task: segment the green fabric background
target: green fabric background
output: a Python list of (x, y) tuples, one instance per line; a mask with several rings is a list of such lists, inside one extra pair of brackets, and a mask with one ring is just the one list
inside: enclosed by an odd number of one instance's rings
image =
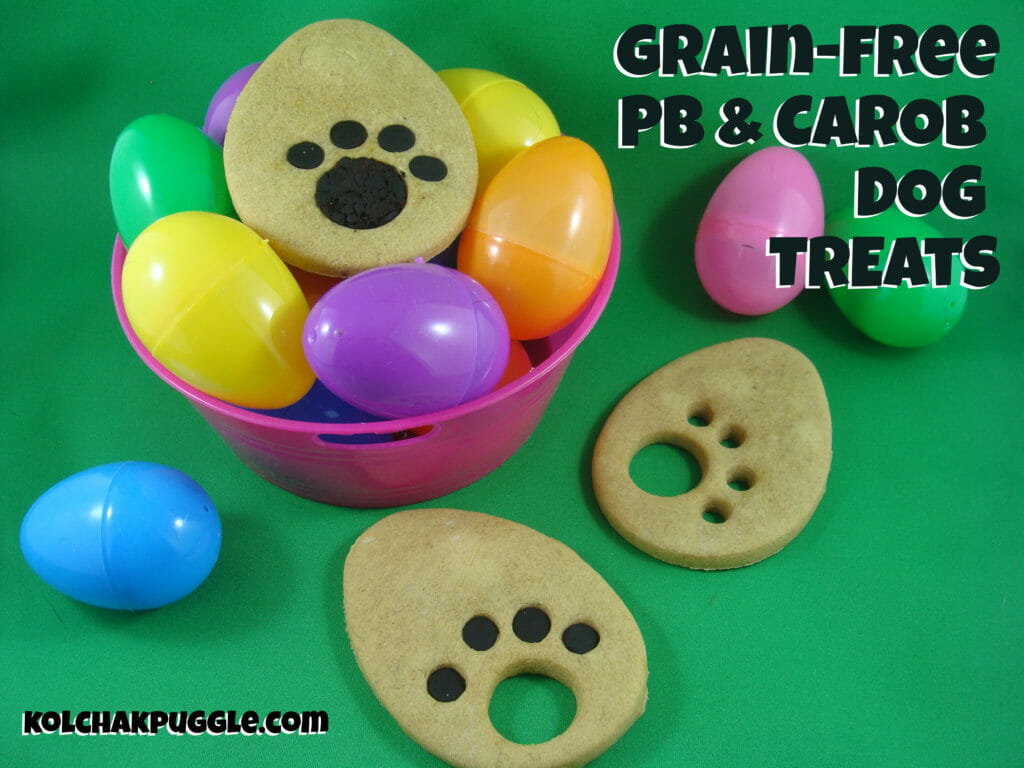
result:
[[(14, 766), (76, 765), (429, 766), (441, 764), (406, 737), (375, 699), (356, 666), (345, 636), (340, 596), (343, 556), (358, 534), (389, 511), (334, 508), (292, 496), (252, 475), (189, 406), (138, 361), (116, 326), (107, 277), (114, 227), (106, 185), (110, 152), (119, 130), (140, 115), (163, 111), (201, 124), (209, 98), (228, 74), (266, 54), (296, 28), (318, 19), (351, 15), (378, 24), (415, 49), (432, 67), (477, 66), (518, 78), (546, 98), (565, 132), (586, 139), (603, 155), (612, 179), (623, 230), (622, 270), (608, 310), (577, 354), (538, 431), (509, 462), (471, 487), (428, 504), (477, 510), (523, 522), (570, 545), (611, 583), (634, 613), (646, 639), (650, 668), (648, 712), (594, 766), (1007, 766), (1024, 764), (1024, 526), (1022, 496), (1022, 297), (1021, 5), (1015, 0), (823, 3), (673, 2), (269, 2), (58, 3), (6, 3), (1, 11), (3, 119), (0, 123), (0, 206), (4, 244), (0, 265), (3, 523), (0, 539), (0, 649), (0, 762)], [(886, 93), (901, 101), (971, 92), (985, 101), (988, 137), (978, 148), (807, 149), (831, 211), (850, 204), (854, 169), (866, 165), (945, 172), (966, 161), (983, 166), (988, 210), (970, 222), (928, 217), (948, 235), (995, 234), (1003, 272), (995, 286), (972, 294), (960, 326), (935, 346), (911, 351), (881, 347), (850, 327), (823, 292), (808, 292), (774, 315), (733, 317), (711, 303), (696, 280), (691, 245), (703, 207), (723, 175), (754, 148), (723, 149), (708, 138), (694, 149), (671, 151), (646, 136), (636, 150), (616, 149), (616, 103), (621, 95), (691, 93), (704, 103), (706, 128), (725, 99), (743, 95), (763, 121), (786, 96), (800, 94)], [(589, 455), (602, 421), (621, 396), (652, 370), (696, 348), (749, 335), (771, 336), (802, 349), (821, 371), (833, 414), (834, 458), (826, 496), (804, 532), (778, 555), (747, 569), (696, 573), (659, 562), (630, 547), (605, 523), (590, 490)], [(225, 531), (220, 561), (206, 583), (187, 599), (159, 610), (127, 615), (75, 603), (38, 580), (20, 556), (17, 527), (28, 506), (50, 485), (80, 469), (125, 458), (162, 462), (194, 476), (218, 503)], [(707, 32), (716, 25), (806, 24), (819, 42), (836, 42), (843, 24), (993, 25), (1003, 44), (990, 78), (837, 78), (829, 61), (810, 77), (625, 78), (614, 67), (611, 47), (621, 31), (637, 23), (690, 23)], [(326, 709), (331, 732), (316, 736), (22, 737), (23, 710), (186, 709)], [(650, 470), (665, 481), (672, 463)]]

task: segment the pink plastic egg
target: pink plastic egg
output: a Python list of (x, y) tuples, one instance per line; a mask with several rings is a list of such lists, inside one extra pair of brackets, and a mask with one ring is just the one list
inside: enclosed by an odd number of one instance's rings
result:
[(796, 150), (778, 146), (759, 150), (741, 161), (725, 178), (712, 195), (699, 225), (694, 248), (697, 272), (704, 288), (713, 300), (727, 310), (744, 315), (760, 315), (776, 310), (794, 299), (802, 291), (806, 252), (797, 257), (795, 285), (782, 287), (778, 285), (776, 256), (767, 252), (768, 239), (779, 236), (816, 237), (824, 232), (823, 198), (817, 176), (808, 161)]

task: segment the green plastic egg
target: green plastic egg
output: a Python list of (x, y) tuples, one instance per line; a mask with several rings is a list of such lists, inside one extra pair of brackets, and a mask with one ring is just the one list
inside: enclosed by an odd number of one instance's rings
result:
[(185, 211), (205, 211), (237, 218), (226, 184), (222, 148), (195, 126), (171, 115), (155, 114), (136, 119), (121, 132), (114, 146), (110, 166), (110, 194), (117, 228), (127, 248), (150, 223), (170, 214)]
[[(857, 328), (875, 341), (894, 347), (918, 347), (930, 344), (944, 337), (960, 320), (966, 305), (968, 289), (961, 284), (962, 265), (957, 255), (952, 257), (949, 285), (936, 285), (933, 258), (925, 255), (922, 262), (930, 284), (917, 286), (904, 282), (897, 286), (864, 287), (854, 288), (843, 286), (830, 288), (830, 294), (843, 315)], [(897, 238), (914, 237), (918, 239), (944, 237), (941, 233), (919, 219), (912, 218), (892, 209), (870, 218), (855, 218), (851, 207), (834, 215), (826, 222), (825, 233), (848, 240), (854, 237), (882, 237), (885, 241), (879, 260), (879, 269), (884, 269), (891, 242)], [(849, 265), (844, 272), (849, 276)]]

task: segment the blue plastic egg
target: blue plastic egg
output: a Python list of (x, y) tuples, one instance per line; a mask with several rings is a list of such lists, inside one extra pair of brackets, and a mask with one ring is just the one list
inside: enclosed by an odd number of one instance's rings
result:
[[(253, 412), (294, 421), (323, 424), (364, 424), (381, 421), (382, 418), (361, 410), (339, 398), (317, 380), (307, 394), (294, 404), (280, 409), (251, 409)], [(349, 444), (368, 444), (389, 442), (393, 439), (391, 433), (378, 434), (368, 431), (354, 435), (326, 434), (319, 435), (320, 439), (326, 442)]]
[(20, 531), (21, 550), (29, 566), (47, 583), (67, 596), (95, 606), (126, 610), (150, 609), (172, 603), (191, 593), (205, 580), (217, 560), (221, 542), (221, 524), (212, 500), (196, 482), (176, 469), (148, 462), (128, 461), (92, 467), (62, 480), (40, 496), (25, 514)]

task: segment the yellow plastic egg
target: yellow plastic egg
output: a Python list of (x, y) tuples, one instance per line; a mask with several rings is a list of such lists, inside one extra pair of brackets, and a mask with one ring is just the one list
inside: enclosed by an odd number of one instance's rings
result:
[(557, 136), (536, 144), (516, 156), (496, 176), (476, 202), (459, 242), (457, 268), (481, 282), (498, 302), (506, 318), (512, 338), (520, 340), (543, 338), (566, 326), (590, 299), (607, 266), (614, 223), (612, 191), (606, 168), (596, 151), (583, 141), (567, 136)]
[(175, 375), (202, 392), (244, 407), (267, 409), (288, 406), (301, 398), (312, 386), (314, 376), (303, 354), (302, 333), (309, 306), (293, 276), (265, 240), (241, 222), (213, 213), (190, 211), (170, 215), (153, 222), (136, 238), (126, 256), (122, 274), (122, 289), (125, 311), (134, 331), (149, 352)]
[(453, 94), (469, 124), (476, 145), (479, 167), (478, 194), (484, 190), (489, 182), (504, 165), (524, 149), (548, 138), (559, 135), (560, 131), (556, 118), (542, 99), (525, 85), (502, 75), (485, 70), (469, 68), (455, 68), (438, 72), (439, 76)]

